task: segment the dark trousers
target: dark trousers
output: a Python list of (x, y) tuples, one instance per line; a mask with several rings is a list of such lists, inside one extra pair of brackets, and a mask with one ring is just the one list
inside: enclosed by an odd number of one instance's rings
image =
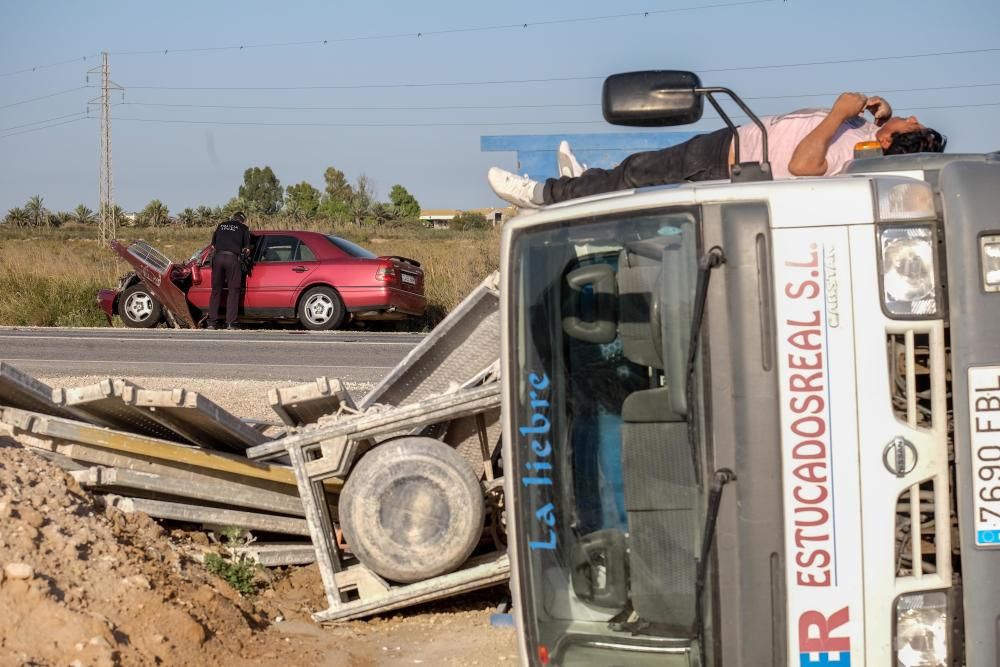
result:
[(677, 145), (659, 150), (636, 153), (629, 156), (611, 171), (597, 168), (588, 169), (579, 177), (564, 177), (546, 180), (543, 193), (544, 203), (549, 204), (576, 198), (620, 190), (688, 181), (700, 181), (725, 179), (729, 177), (729, 153), (732, 137), (730, 129), (723, 129), (711, 133), (699, 135)]
[(227, 289), (226, 314), (226, 326), (236, 323), (238, 315), (242, 288), (242, 272), (239, 257), (233, 253), (224, 251), (215, 253), (212, 263), (212, 288), (209, 306), (209, 326), (216, 326), (219, 321), (219, 312), (222, 290)]

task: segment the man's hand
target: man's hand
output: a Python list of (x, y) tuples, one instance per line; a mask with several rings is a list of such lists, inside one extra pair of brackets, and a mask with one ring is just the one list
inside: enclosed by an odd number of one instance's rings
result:
[(854, 92), (845, 92), (840, 95), (835, 102), (831, 110), (829, 115), (834, 117), (841, 121), (847, 120), (861, 114), (868, 104), (869, 98), (862, 93)]
[(892, 109), (888, 102), (879, 96), (872, 96), (867, 99), (865, 106), (866, 109), (871, 112), (875, 120), (876, 125), (881, 126), (892, 116)]

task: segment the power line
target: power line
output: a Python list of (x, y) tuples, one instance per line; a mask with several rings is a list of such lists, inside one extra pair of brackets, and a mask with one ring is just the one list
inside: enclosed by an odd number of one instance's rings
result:
[(861, 58), (815, 61), (808, 61), (793, 63), (785, 63), (766, 65), (733, 67), (709, 69), (707, 68), (694, 70), (700, 73), (709, 73), (743, 71), (825, 65), (862, 63), (934, 57), (991, 53), (1000, 52), (1000, 47), (988, 48), (896, 55)]
[[(121, 105), (131, 106), (167, 108), (185, 108), (239, 110), (307, 111), (408, 111), (453, 110), (541, 109), (546, 108), (590, 108), (601, 107), (599, 103), (506, 104), (488, 105), (433, 105), (411, 106), (333, 106), (291, 105), (255, 105), (137, 102), (122, 102)], [(998, 87), (1000, 83), (985, 83), (981, 84), (966, 84), (878, 90), (880, 94), (890, 94), (908, 92), (921, 92), (975, 88)], [(765, 96), (742, 96), (743, 100), (768, 100), (816, 97), (834, 97), (840, 93), (803, 93), (799, 94)]]
[(176, 86), (130, 85), (125, 88), (132, 90), (139, 90), (144, 89), (155, 90), (200, 91), (278, 91), (311, 90), (374, 89), (401, 88), (448, 87), (532, 83), (544, 83), (568, 81), (601, 80), (605, 76), (576, 76), (572, 77), (561, 77), (509, 80), (494, 80), (422, 83), (374, 84), (307, 85), (303, 86)]
[(18, 70), (0, 73), (0, 77), (10, 76), (23, 73), (34, 72), (38, 70), (50, 68), (68, 64), (79, 63), (85, 62), (89, 58), (93, 58), (100, 54), (90, 54), (84, 56), (60, 61), (41, 65), (34, 66)]
[(328, 111), (332, 110), (347, 111), (397, 110), (404, 111), (437, 110), (484, 110), (507, 109), (573, 108), (588, 107), (600, 107), (595, 103), (571, 103), (502, 105), (446, 105), (424, 106), (291, 106), (269, 105), (219, 105), (175, 103), (123, 102), (124, 106), (137, 106), (183, 108), (235, 109), (252, 110), (284, 110), (307, 111)]
[(650, 16), (702, 10), (765, 4), (775, 4), (778, 0), (741, 0), (741, 1), (692, 6), (604, 15), (562, 18), (534, 21), (523, 21), (501, 24), (425, 30), (408, 32), (350, 36), (322, 39), (270, 43), (196, 47), (175, 49), (165, 48), (153, 50), (139, 50), (111, 52), (115, 56), (150, 55), (165, 55), (187, 53), (202, 53), (310, 46), (319, 46), (336, 43), (414, 38), (452, 34), (507, 30), (522, 30), (532, 27), (543, 27), (555, 25), (614, 20), (625, 18), (646, 18)]
[[(740, 0), (740, 1), (655, 10), (648, 10), (618, 14), (565, 18), (492, 25), (429, 30), (412, 32), (366, 35), (300, 41), (220, 46), (212, 46), (170, 49), (116, 51), (109, 54), (114, 56), (163, 55), (191, 53), (207, 53), (325, 45), (335, 43), (412, 38), (450, 34), (519, 29), (565, 24), (613, 20), (693, 11), (765, 4), (775, 4), (778, 0)], [(75, 58), (0, 73), (0, 78), (75, 63), (86, 62), (88, 58), (96, 58), (100, 52)]]
[[(115, 116), (114, 120), (145, 123), (185, 124), (204, 125), (275, 127), (324, 127), (347, 128), (442, 127), (526, 126), (533, 125), (603, 125), (607, 123), (603, 120), (556, 120), (534, 121), (464, 122), (391, 123), (345, 123), (257, 121), (235, 121), (149, 118), (136, 118)], [(1000, 102), (956, 105), (920, 106), (906, 107), (906, 110), (958, 109), (1000, 106)], [(721, 120), (716, 116), (706, 116), (701, 120)], [(740, 114), (731, 114), (732, 118), (747, 118), (747, 116)]]
[(59, 126), (90, 119), (93, 117), (85, 116), (52, 124), (50, 125), (24, 130), (7, 134), (0, 135), (0, 139), (4, 139), (8, 137), (44, 130)]
[[(345, 84), (290, 86), (180, 86), (136, 85), (126, 86), (130, 89), (190, 91), (275, 91), (308, 90), (378, 89), (397, 88), (454, 87), (492, 85), (565, 82), (572, 81), (603, 80), (605, 75), (579, 75), (575, 76), (447, 82), (415, 82), (383, 84)], [(834, 60), (811, 61), (717, 68), (694, 68), (695, 72), (706, 73), (763, 70), (841, 64), (860, 63), (948, 56), (993, 53), (1000, 53), (1000, 47), (989, 48), (917, 53)]]
[(87, 112), (77, 112), (75, 113), (69, 114), (23, 124), (21, 125), (13, 126), (5, 128), (0, 128), (0, 133), (22, 128), (46, 123), (76, 116), (86, 116)]
[(122, 121), (153, 123), (216, 125), (294, 127), (324, 127), (357, 128), (365, 127), (376, 128), (405, 127), (454, 127), (465, 126), (469, 127), (488, 126), (558, 125), (566, 125), (570, 124), (581, 125), (605, 124), (604, 120), (570, 121), (555, 120), (547, 121), (461, 122), (407, 123), (339, 123), (234, 121), (136, 118), (114, 116), (113, 120)]
[(86, 88), (91, 87), (85, 85), (40, 96), (3, 105), (0, 105), (0, 109), (2, 109), (25, 104), (62, 95), (86, 89)]
[[(965, 84), (909, 88), (891, 89), (869, 88), (866, 90), (871, 90), (880, 94), (890, 94), (910, 92), (920, 92), (974, 88), (980, 88), (1000, 86), (1000, 83), (982, 83), (980, 84)], [(820, 93), (785, 95), (765, 96), (743, 97), (744, 100), (755, 100), (788, 99), (804, 97), (832, 97), (838, 95), (845, 91), (841, 91), (836, 93)]]

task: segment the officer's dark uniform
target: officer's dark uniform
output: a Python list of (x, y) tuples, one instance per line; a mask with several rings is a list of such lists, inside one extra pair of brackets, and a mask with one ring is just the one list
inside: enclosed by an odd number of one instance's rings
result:
[(233, 219), (218, 225), (213, 235), (212, 242), (215, 252), (212, 264), (212, 288), (209, 306), (209, 327), (218, 328), (221, 296), (224, 289), (228, 290), (226, 305), (226, 327), (233, 327), (237, 320), (242, 289), (242, 271), (240, 258), (244, 250), (249, 251), (252, 246), (249, 228), (243, 222), (243, 214), (236, 214)]

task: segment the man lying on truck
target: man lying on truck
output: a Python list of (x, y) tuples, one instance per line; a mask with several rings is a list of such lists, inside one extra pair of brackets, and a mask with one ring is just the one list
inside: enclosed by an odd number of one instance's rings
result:
[[(838, 97), (831, 109), (807, 109), (760, 119), (767, 130), (769, 159), (773, 177), (836, 175), (852, 159), (855, 143), (877, 141), (886, 155), (925, 152), (943, 152), (946, 141), (940, 133), (919, 123), (916, 117), (893, 117), (889, 103), (881, 97), (846, 91)], [(659, 150), (632, 154), (614, 169), (591, 168), (578, 175), (547, 179), (544, 184), (495, 167), (489, 170), (488, 181), (498, 197), (523, 208), (537, 208), (543, 205), (612, 191), (681, 182), (728, 179), (735, 160), (732, 131), (727, 128), (696, 136), (680, 144)], [(751, 123), (737, 128), (741, 162), (758, 162), (762, 159), (761, 131)], [(560, 162), (576, 162), (567, 147), (560, 145)], [(862, 115), (867, 108), (872, 114), (875, 122), (865, 120)]]

